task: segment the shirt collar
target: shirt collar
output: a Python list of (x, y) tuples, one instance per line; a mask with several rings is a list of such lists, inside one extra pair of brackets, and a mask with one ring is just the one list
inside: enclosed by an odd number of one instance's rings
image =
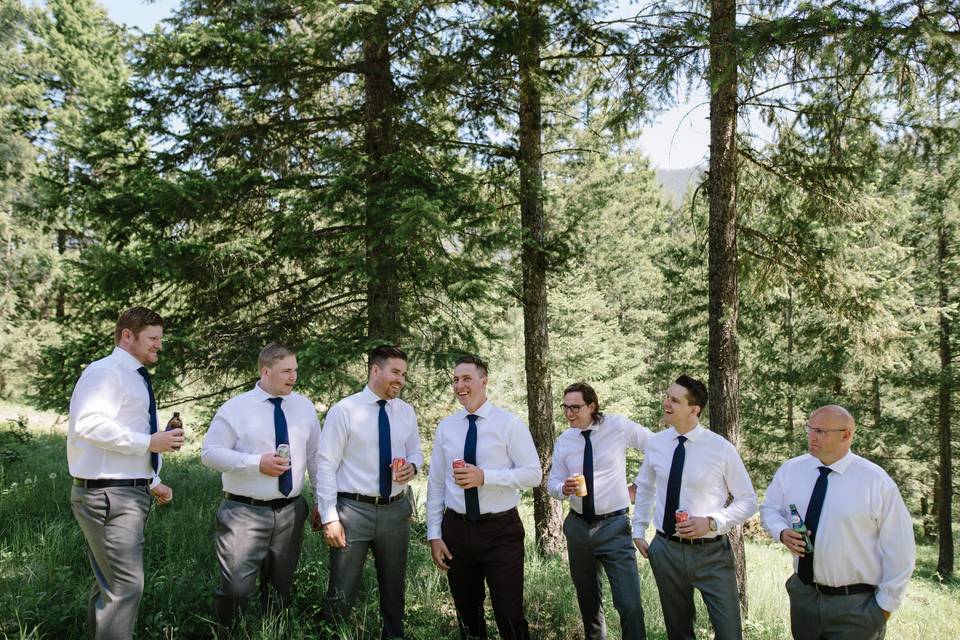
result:
[(824, 465), (821, 461), (811, 454), (806, 454), (814, 467), (827, 466), (832, 471), (842, 475), (846, 472), (853, 463), (857, 456), (850, 450), (840, 459), (829, 465)]
[(476, 411), (472, 412), (466, 410), (466, 408), (461, 409), (464, 421), (466, 420), (466, 416), (472, 414), (484, 419), (488, 418), (493, 408), (493, 407), (488, 398)]
[(290, 396), (276, 396), (272, 395), (266, 392), (260, 385), (258, 380), (251, 391), (259, 402), (266, 401), (276, 397), (281, 399), (281, 401), (285, 400)]
[[(367, 403), (372, 404), (376, 404), (382, 399), (367, 385), (360, 393), (363, 400)], [(392, 404), (392, 400), (386, 400), (388, 406)]]
[[(702, 436), (707, 431), (699, 422), (695, 427), (684, 435), (688, 442), (694, 442)], [(675, 427), (671, 426), (669, 431), (671, 432), (671, 439), (676, 440), (681, 435), (676, 431)]]
[(135, 371), (145, 366), (131, 354), (117, 345), (110, 356), (114, 357), (120, 364)]

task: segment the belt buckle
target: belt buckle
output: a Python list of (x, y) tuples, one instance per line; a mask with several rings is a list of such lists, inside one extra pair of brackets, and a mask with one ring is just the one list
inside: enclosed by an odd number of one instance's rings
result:
[(374, 504), (375, 506), (379, 506), (383, 504), (387, 504), (387, 498), (384, 498), (380, 495), (376, 495), (374, 498)]

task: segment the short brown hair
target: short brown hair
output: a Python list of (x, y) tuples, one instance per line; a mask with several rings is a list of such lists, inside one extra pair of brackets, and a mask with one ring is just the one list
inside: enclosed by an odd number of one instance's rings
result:
[(588, 384), (584, 382), (578, 382), (570, 384), (564, 391), (563, 395), (576, 392), (580, 392), (586, 405), (594, 404), (596, 408), (591, 414), (592, 423), (597, 424), (602, 423), (604, 415), (600, 407), (598, 396), (594, 389)]
[(279, 361), (287, 357), (296, 355), (295, 351), (281, 344), (275, 343), (269, 343), (260, 352), (258, 358), (258, 370), (265, 367), (270, 368)]
[(482, 360), (479, 356), (472, 354), (465, 354), (458, 358), (454, 364), (454, 368), (462, 364), (471, 364), (475, 365), (483, 377), (488, 377), (488, 367), (485, 361)]
[(129, 308), (122, 312), (117, 321), (115, 331), (115, 344), (119, 344), (123, 330), (127, 329), (131, 331), (135, 338), (144, 329), (150, 326), (163, 326), (163, 319), (159, 314), (148, 308), (139, 306)]
[(675, 379), (675, 384), (685, 387), (688, 404), (700, 407), (700, 415), (707, 404), (708, 398), (707, 388), (703, 382), (684, 374)]
[(398, 347), (393, 345), (379, 345), (370, 351), (368, 355), (368, 371), (375, 365), (380, 367), (384, 367), (389, 359), (397, 358), (407, 362), (407, 356), (405, 352)]

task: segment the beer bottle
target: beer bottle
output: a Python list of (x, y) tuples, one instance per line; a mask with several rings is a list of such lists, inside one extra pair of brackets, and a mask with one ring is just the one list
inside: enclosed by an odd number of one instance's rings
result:
[[(173, 429), (183, 429), (183, 423), (180, 417), (180, 412), (174, 412), (173, 416), (168, 422), (166, 426), (165, 431), (169, 431)], [(178, 450), (181, 448), (178, 446), (173, 449)]]
[(790, 504), (789, 506), (791, 514), (791, 526), (793, 530), (802, 534), (805, 545), (805, 553), (808, 554), (813, 553), (813, 548), (808, 531), (801, 517), (795, 504)]

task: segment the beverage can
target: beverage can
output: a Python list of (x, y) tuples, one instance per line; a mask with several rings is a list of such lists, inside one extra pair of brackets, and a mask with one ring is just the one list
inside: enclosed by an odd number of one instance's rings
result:
[(574, 494), (578, 497), (584, 497), (588, 495), (588, 491), (585, 476), (582, 474), (576, 474), (572, 476), (577, 482), (577, 488)]
[(690, 516), (687, 510), (683, 509), (678, 509), (675, 513), (675, 519), (676, 523), (688, 522)]
[(392, 461), (391, 466), (394, 479), (396, 480), (397, 475), (402, 467), (406, 464), (405, 458), (401, 457), (395, 457)]
[(288, 444), (280, 444), (277, 448), (277, 456), (289, 461), (290, 457), (290, 448)]
[(466, 464), (465, 460), (461, 459), (455, 459), (452, 463), (452, 468), (455, 469), (465, 468)]

